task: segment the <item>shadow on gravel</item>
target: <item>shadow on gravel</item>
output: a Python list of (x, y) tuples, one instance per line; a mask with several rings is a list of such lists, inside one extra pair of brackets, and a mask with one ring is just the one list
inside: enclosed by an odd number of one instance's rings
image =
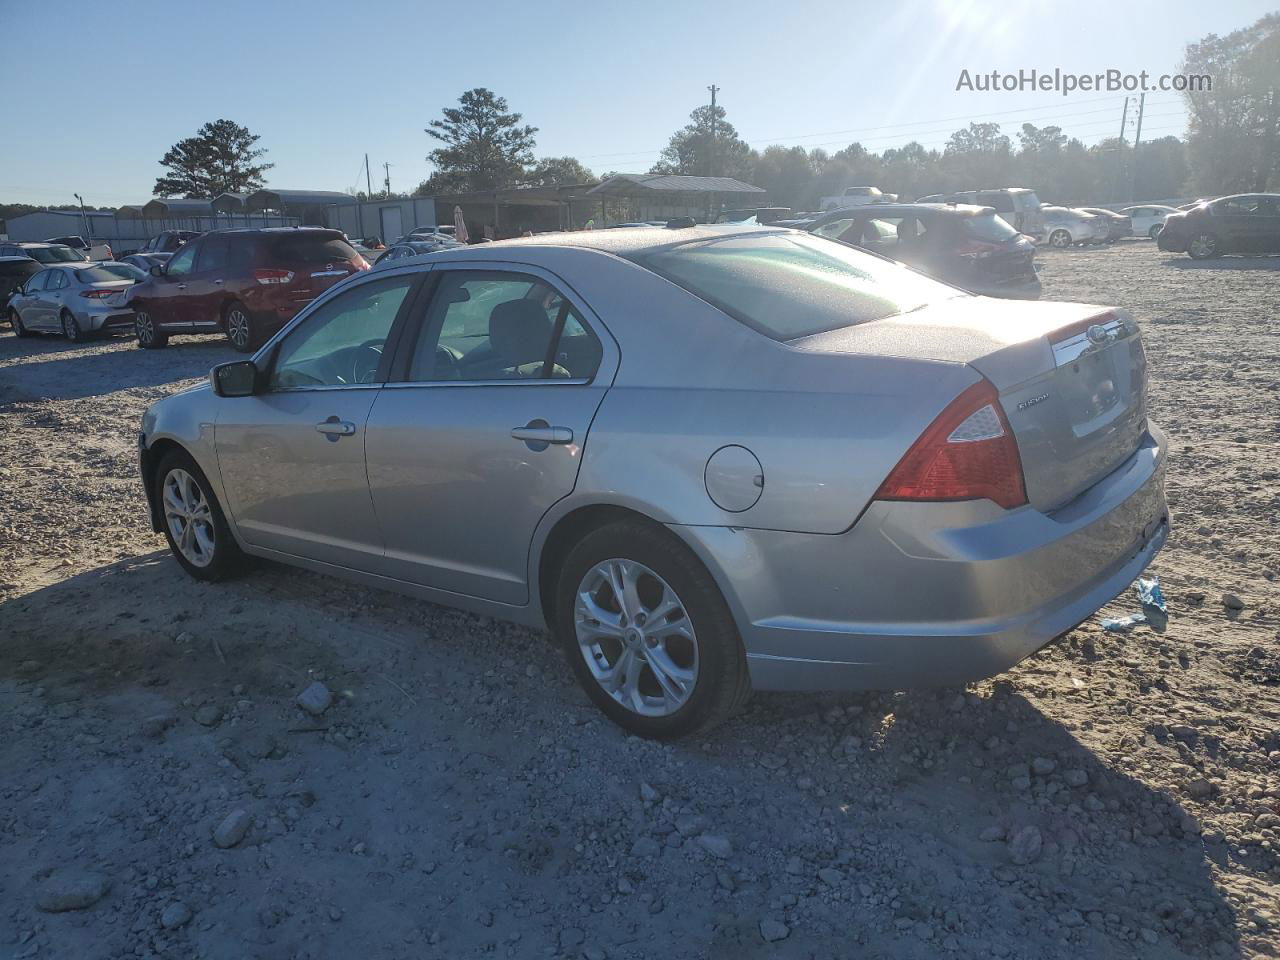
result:
[(213, 365), (233, 357), (223, 340), (206, 340), (176, 344), (162, 350), (146, 351), (134, 348), (102, 350), (102, 346), (126, 344), (122, 337), (76, 344), (57, 338), (40, 336), (24, 339), (0, 336), (0, 402), (39, 399), (81, 399), (139, 387), (158, 387), (167, 383), (204, 376)]
[[(359, 823), (380, 817), (374, 841), (441, 864), (438, 875), (403, 874), (417, 903), (433, 902), (448, 878), (475, 877), (460, 924), (480, 939), (492, 935), (470, 917), (489, 896), (543, 898), (555, 914), (578, 916), (593, 942), (605, 935), (582, 905), (600, 898), (600, 876), (573, 887), (571, 838), (589, 838), (624, 876), (655, 899), (618, 901), (630, 924), (629, 944), (652, 944), (650, 955), (693, 956), (664, 948), (674, 942), (714, 958), (759, 958), (1134, 957), (1144, 960), (1232, 960), (1243, 955), (1235, 915), (1212, 873), (1234, 855), (1223, 843), (1202, 838), (1194, 818), (1169, 796), (1122, 772), (1123, 744), (1109, 766), (1015, 688), (1021, 674), (982, 687), (990, 696), (951, 690), (811, 696), (758, 695), (744, 714), (707, 737), (663, 747), (624, 736), (596, 714), (573, 684), (558, 653), (536, 633), (270, 564), (243, 579), (214, 585), (192, 583), (161, 550), (71, 577), (0, 604), (0, 685), (21, 681), (46, 688), (39, 725), (99, 714), (124, 746), (158, 698), (189, 705), (174, 730), (205, 737), (188, 715), (209, 691), (237, 684), (299, 767), (323, 787), (327, 815)], [(406, 934), (399, 916), (367, 924), (360, 918), (372, 902), (344, 849), (286, 861), (290, 882), (327, 868), (332, 895), (353, 908), (331, 948)], [(317, 663), (353, 692), (351, 705), (335, 712), (352, 741), (283, 730), (279, 712), (305, 681), (300, 666)], [(494, 846), (458, 817), (491, 810), (516, 828), (516, 839)], [(422, 805), (415, 784), (430, 770), (441, 776), (461, 814)], [(733, 843), (731, 859), (706, 858), (695, 841), (700, 818)], [(548, 866), (513, 872), (511, 850), (549, 842)], [(40, 761), (54, 768), (77, 756), (71, 725)], [(1080, 722), (1111, 706), (1105, 691), (1080, 691)], [(252, 899), (229, 893), (219, 918), (237, 927)], [(222, 757), (255, 771), (269, 769), (228, 741)], [(634, 791), (642, 779), (671, 801), (641, 806)], [(482, 756), (498, 780), (459, 779)], [(636, 854), (635, 837), (658, 837), (660, 854)], [(304, 935), (306, 916), (265, 936)], [(299, 626), (294, 635), (264, 636), (281, 619)], [(762, 941), (762, 917), (785, 940)], [(421, 823), (422, 835), (393, 832), (394, 825)], [(507, 798), (491, 786), (509, 780), (517, 791)], [(403, 742), (418, 745), (391, 765)]]
[(1238, 257), (1233, 256), (1210, 260), (1194, 260), (1188, 257), (1163, 259), (1161, 264), (1184, 270), (1228, 271), (1280, 271), (1280, 256)]

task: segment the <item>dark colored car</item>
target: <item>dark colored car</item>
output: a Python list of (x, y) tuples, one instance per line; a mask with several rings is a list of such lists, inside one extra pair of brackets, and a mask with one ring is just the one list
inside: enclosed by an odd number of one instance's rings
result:
[(149, 274), (152, 266), (163, 265), (173, 255), (168, 253), (135, 253), (121, 258), (120, 262), (131, 264), (139, 269), (144, 273)]
[(164, 231), (152, 238), (135, 252), (140, 254), (153, 253), (174, 253), (189, 241), (201, 235), (198, 231), (178, 230)]
[(1171, 252), (1186, 252), (1194, 259), (1205, 259), (1228, 254), (1280, 254), (1280, 194), (1243, 194), (1225, 197), (1168, 216), (1156, 239), (1159, 250)]
[(0, 256), (0, 317), (8, 318), (8, 306), (10, 298), (14, 291), (22, 286), (27, 279), (44, 268), (44, 264), (25, 256)]
[(129, 289), (128, 304), (135, 312), (135, 329), (140, 347), (149, 349), (165, 346), (171, 334), (225, 334), (235, 349), (249, 353), (283, 326), (310, 301), (336, 283), (370, 266), (335, 229), (283, 227), (218, 231), (203, 234), (185, 244), (162, 266), (152, 266), (148, 280)]
[(1132, 219), (1127, 215), (1104, 208), (1086, 207), (1080, 209), (1106, 220), (1108, 230), (1105, 242), (1111, 243), (1121, 238), (1132, 236), (1133, 232)]
[(925, 274), (974, 293), (1011, 299), (1038, 299), (1042, 289), (1034, 265), (1035, 243), (1015, 230), (991, 208), (962, 204), (916, 204), (877, 204), (831, 211), (809, 223), (804, 229), (907, 264)]

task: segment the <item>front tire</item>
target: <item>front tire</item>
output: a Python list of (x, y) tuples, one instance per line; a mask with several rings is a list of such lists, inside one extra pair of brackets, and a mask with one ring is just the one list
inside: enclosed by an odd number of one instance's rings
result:
[(146, 311), (138, 311), (135, 315), (135, 334), (139, 348), (147, 349), (156, 349), (165, 347), (168, 343), (168, 335), (159, 332), (153, 317)]
[(86, 337), (74, 315), (67, 310), (63, 310), (60, 317), (62, 330), (65, 337), (69, 342), (76, 343), (80, 343), (84, 341)]
[(1148, 236), (1152, 241), (1157, 240), (1159, 234), (1162, 228), (1162, 224), (1155, 224), (1148, 230)]
[(240, 304), (232, 304), (227, 308), (224, 319), (224, 328), (228, 340), (234, 349), (242, 353), (250, 353), (257, 347), (257, 331), (249, 313)]
[(183, 450), (174, 450), (163, 457), (155, 473), (156, 495), (162, 514), (162, 525), (173, 556), (190, 576), (200, 580), (217, 581), (232, 575), (244, 565), (244, 555), (234, 540), (220, 506), (205, 475), (190, 455)]
[(1072, 238), (1069, 232), (1063, 229), (1059, 229), (1052, 232), (1049, 237), (1049, 244), (1056, 248), (1066, 248), (1072, 246)]
[(556, 588), (556, 631), (580, 685), (597, 707), (622, 728), (645, 738), (670, 739), (704, 731), (732, 716), (748, 700), (751, 690), (744, 650), (734, 620), (713, 578), (692, 552), (672, 535), (648, 522), (624, 520), (599, 528), (582, 539), (565, 558)]
[(1211, 233), (1202, 233), (1193, 236), (1188, 245), (1187, 250), (1190, 257), (1197, 260), (1202, 260), (1217, 257), (1220, 253), (1220, 243), (1218, 237)]
[(21, 320), (18, 310), (11, 307), (9, 320), (16, 337), (28, 337), (32, 336), (32, 332), (25, 327)]

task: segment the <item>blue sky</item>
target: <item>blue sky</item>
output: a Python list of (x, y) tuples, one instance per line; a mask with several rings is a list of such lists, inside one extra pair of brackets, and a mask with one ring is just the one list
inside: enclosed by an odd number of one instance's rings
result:
[[(427, 123), (468, 88), (488, 85), (539, 128), (537, 155), (575, 155), (594, 170), (644, 171), (714, 82), (729, 119), (754, 147), (776, 142), (836, 150), (855, 139), (875, 151), (916, 139), (938, 148), (968, 118), (998, 121), (1011, 136), (1022, 122), (1055, 123), (1089, 143), (1118, 132), (1124, 93), (956, 92), (961, 69), (1175, 72), (1186, 41), (1243, 27), (1280, 5), (1278, 1), (1163, 2), (911, 0), (895, 3), (761, 1), (608, 3), (411, 0), (181, 3), (136, 0), (86, 7), (54, 23), (45, 4), (0, 0), (9, 109), (0, 162), (0, 202), (69, 203), (77, 190), (95, 206), (148, 200), (165, 150), (209, 120), (225, 117), (249, 126), (269, 151), (269, 183), (279, 188), (348, 189), (364, 184), (363, 157), (368, 150), (377, 187), (383, 161), (391, 162), (392, 189), (409, 189), (429, 175)], [(1177, 93), (1149, 93), (1143, 138), (1182, 133), (1186, 119)], [(11, 99), (17, 79), (36, 95), (17, 104)]]

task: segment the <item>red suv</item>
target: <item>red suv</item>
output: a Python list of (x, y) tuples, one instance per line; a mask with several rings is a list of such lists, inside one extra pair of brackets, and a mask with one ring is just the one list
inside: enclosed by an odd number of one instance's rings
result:
[(302, 307), (343, 278), (370, 267), (338, 230), (314, 228), (265, 228), (210, 232), (188, 242), (163, 265), (152, 266), (150, 278), (129, 288), (127, 304), (135, 311), (135, 330), (140, 348), (164, 347), (172, 334), (224, 333), (236, 350), (249, 353), (287, 323)]

